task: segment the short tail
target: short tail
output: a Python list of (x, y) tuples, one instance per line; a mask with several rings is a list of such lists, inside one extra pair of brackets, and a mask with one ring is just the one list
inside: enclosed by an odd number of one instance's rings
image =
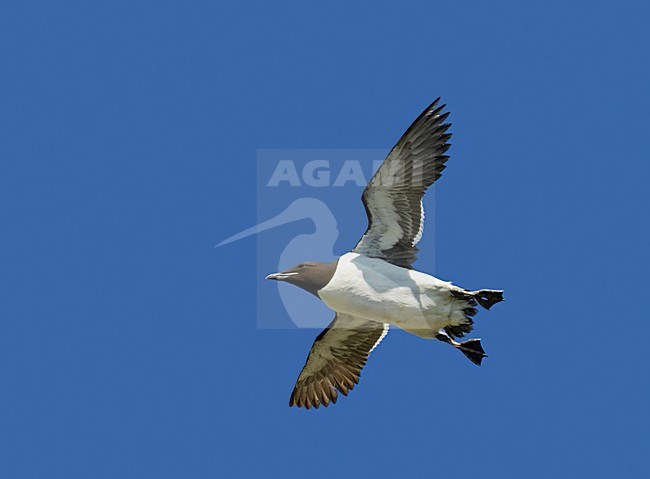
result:
[(472, 292), (472, 295), (481, 306), (488, 310), (495, 304), (504, 300), (503, 295), (503, 291), (497, 290), (479, 290)]
[(457, 347), (467, 358), (475, 364), (480, 366), (483, 358), (487, 356), (484, 351), (481, 344), (480, 339), (470, 339), (459, 343)]

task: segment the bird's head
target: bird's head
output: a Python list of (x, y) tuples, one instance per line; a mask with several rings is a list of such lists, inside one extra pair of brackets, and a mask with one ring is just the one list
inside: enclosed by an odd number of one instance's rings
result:
[(265, 279), (270, 279), (287, 282), (295, 285), (317, 296), (318, 291), (325, 287), (330, 281), (336, 270), (337, 261), (330, 263), (308, 262), (301, 263), (284, 271), (268, 275)]

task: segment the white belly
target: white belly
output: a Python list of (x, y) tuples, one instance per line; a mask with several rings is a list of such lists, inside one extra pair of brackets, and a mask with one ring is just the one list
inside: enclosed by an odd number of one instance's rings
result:
[(426, 331), (433, 333), (450, 324), (456, 324), (459, 319), (464, 318), (461, 303), (451, 296), (450, 291), (456, 289), (452, 284), (420, 272), (398, 267), (379, 259), (371, 258), (355, 253), (347, 253), (339, 259), (336, 271), (329, 284), (319, 291), (319, 295), (327, 306), (337, 311), (372, 320), (391, 324), (421, 335)]

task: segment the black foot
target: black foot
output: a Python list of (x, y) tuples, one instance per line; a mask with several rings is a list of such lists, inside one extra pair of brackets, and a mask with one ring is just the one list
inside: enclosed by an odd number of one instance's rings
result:
[(469, 340), (459, 343), (457, 347), (467, 358), (475, 364), (480, 366), (483, 358), (487, 356), (484, 351), (481, 344), (480, 339), (469, 339)]
[(474, 296), (478, 302), (481, 306), (488, 310), (495, 304), (499, 302), (503, 301), (503, 291), (491, 290), (480, 290), (475, 292), (474, 291)]

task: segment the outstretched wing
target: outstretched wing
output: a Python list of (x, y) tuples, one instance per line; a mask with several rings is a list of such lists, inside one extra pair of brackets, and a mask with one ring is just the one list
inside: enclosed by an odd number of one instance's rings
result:
[(390, 152), (365, 189), (362, 198), (366, 210), (369, 226), (353, 251), (372, 257), (381, 258), (393, 264), (407, 268), (416, 260), (417, 246), (423, 233), (424, 213), (422, 198), (428, 187), (440, 177), (449, 157), (444, 154), (451, 146), (448, 142), (452, 135), (446, 132), (451, 124), (444, 122), (449, 113), (443, 113), (444, 105), (438, 106), (439, 97), (414, 121)]
[(345, 395), (358, 383), (361, 371), (365, 364), (371, 351), (378, 345), (388, 332), (389, 324), (371, 321), (338, 312), (336, 317), (325, 330), (318, 335), (313, 344), (305, 365), (299, 376), (290, 398), (289, 405), (308, 408), (328, 405), (337, 402), (338, 391)]

